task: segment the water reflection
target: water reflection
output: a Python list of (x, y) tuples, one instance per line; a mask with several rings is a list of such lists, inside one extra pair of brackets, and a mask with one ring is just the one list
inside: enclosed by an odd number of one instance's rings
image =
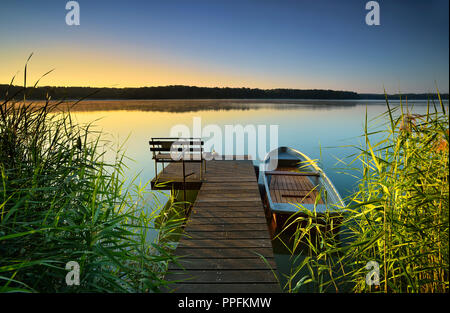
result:
[[(241, 110), (246, 111), (254, 109), (270, 109), (285, 110), (294, 109), (300, 107), (305, 109), (320, 110), (331, 110), (337, 107), (353, 107), (358, 105), (375, 104), (381, 104), (385, 102), (377, 100), (290, 100), (268, 99), (196, 99), (194, 100), (84, 100), (72, 106), (73, 101), (68, 101), (64, 104), (60, 105), (60, 109), (64, 110), (70, 106), (71, 111), (85, 112), (88, 111), (114, 111), (119, 110), (136, 111), (173, 112), (171, 113), (192, 112), (210, 110), (218, 111)], [(43, 102), (36, 102), (38, 104)]]

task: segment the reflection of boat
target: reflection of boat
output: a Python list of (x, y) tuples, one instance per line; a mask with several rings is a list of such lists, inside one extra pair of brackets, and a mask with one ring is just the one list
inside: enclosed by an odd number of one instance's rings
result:
[(324, 172), (316, 165), (314, 161), (302, 153), (289, 147), (280, 147), (268, 153), (264, 161), (263, 171), (260, 172), (265, 189), (266, 197), (266, 205), (270, 210), (270, 214), (272, 226), (283, 226), (289, 217), (300, 212), (300, 207), (310, 211), (315, 211), (319, 216), (326, 212), (332, 212), (345, 205), (338, 192)]

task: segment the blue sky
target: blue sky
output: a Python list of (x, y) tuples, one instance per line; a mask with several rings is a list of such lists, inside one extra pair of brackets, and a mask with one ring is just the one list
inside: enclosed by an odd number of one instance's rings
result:
[(354, 0), (342, 1), (251, 1), (245, 0), (211, 1), (94, 1), (80, 0), (80, 26), (65, 25), (65, 1), (35, 1), (17, 0), (2, 3), (0, 14), (0, 83), (8, 83), (14, 74), (20, 73), (28, 54), (34, 52), (29, 71), (36, 77), (54, 67), (54, 72), (43, 80), (43, 85), (92, 86), (144, 86), (178, 84), (188, 85), (275, 88), (309, 88), (348, 90), (382, 93), (384, 85), (389, 92), (434, 92), (436, 82), (441, 92), (449, 92), (449, 32), (448, 1), (407, 1), (391, 0), (379, 1), (381, 26), (369, 26), (365, 24), (365, 1)]

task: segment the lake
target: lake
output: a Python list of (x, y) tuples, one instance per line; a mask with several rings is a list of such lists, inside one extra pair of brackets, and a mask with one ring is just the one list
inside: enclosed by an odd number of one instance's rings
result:
[[(373, 130), (378, 129), (385, 120), (377, 118), (387, 110), (386, 103), (382, 101), (366, 100), (345, 101), (283, 100), (178, 100), (140, 101), (134, 100), (89, 101), (72, 110), (74, 118), (81, 123), (93, 122), (96, 128), (106, 133), (106, 137), (116, 146), (119, 142), (124, 143), (123, 148), (130, 159), (126, 163), (128, 167), (125, 174), (129, 179), (138, 175), (138, 179), (144, 183), (152, 179), (155, 175), (154, 164), (151, 159), (148, 142), (151, 137), (169, 137), (172, 127), (176, 125), (185, 125), (192, 130), (194, 119), (201, 118), (202, 126), (215, 125), (224, 130), (226, 125), (278, 125), (278, 146), (289, 146), (301, 151), (313, 159), (318, 159), (322, 167), (343, 197), (349, 196), (355, 186), (356, 178), (345, 173), (351, 173), (340, 160), (350, 160), (347, 158), (358, 151), (350, 145), (360, 145), (363, 141), (364, 127), (366, 112)], [(290, 256), (280, 251), (276, 251), (275, 256), (280, 274), (287, 273), (291, 263)], [(421, 114), (427, 111), (426, 101), (410, 101), (411, 112)], [(390, 101), (392, 107), (398, 106), (400, 102)], [(108, 152), (108, 158), (113, 155)]]

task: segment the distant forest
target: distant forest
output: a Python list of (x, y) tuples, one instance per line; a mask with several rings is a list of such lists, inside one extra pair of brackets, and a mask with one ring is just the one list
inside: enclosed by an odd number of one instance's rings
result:
[[(350, 91), (343, 91), (312, 89), (307, 90), (297, 89), (269, 89), (214, 87), (201, 87), (173, 85), (175, 86), (144, 87), (136, 88), (104, 88), (82, 87), (48, 87), (26, 88), (27, 99), (40, 100), (45, 100), (47, 94), (53, 99), (79, 99), (83, 98), (88, 99), (329, 99), (340, 100), (363, 99), (384, 99), (384, 94), (360, 94)], [(23, 87), (18, 86), (0, 85), (0, 98), (5, 99), (7, 91), (9, 97), (23, 98)], [(408, 97), (408, 99), (414, 100), (432, 98), (437, 100), (437, 94), (403, 94), (402, 98)], [(399, 95), (389, 95), (389, 99), (399, 99)], [(449, 99), (449, 94), (444, 94), (440, 96), (444, 99)]]

